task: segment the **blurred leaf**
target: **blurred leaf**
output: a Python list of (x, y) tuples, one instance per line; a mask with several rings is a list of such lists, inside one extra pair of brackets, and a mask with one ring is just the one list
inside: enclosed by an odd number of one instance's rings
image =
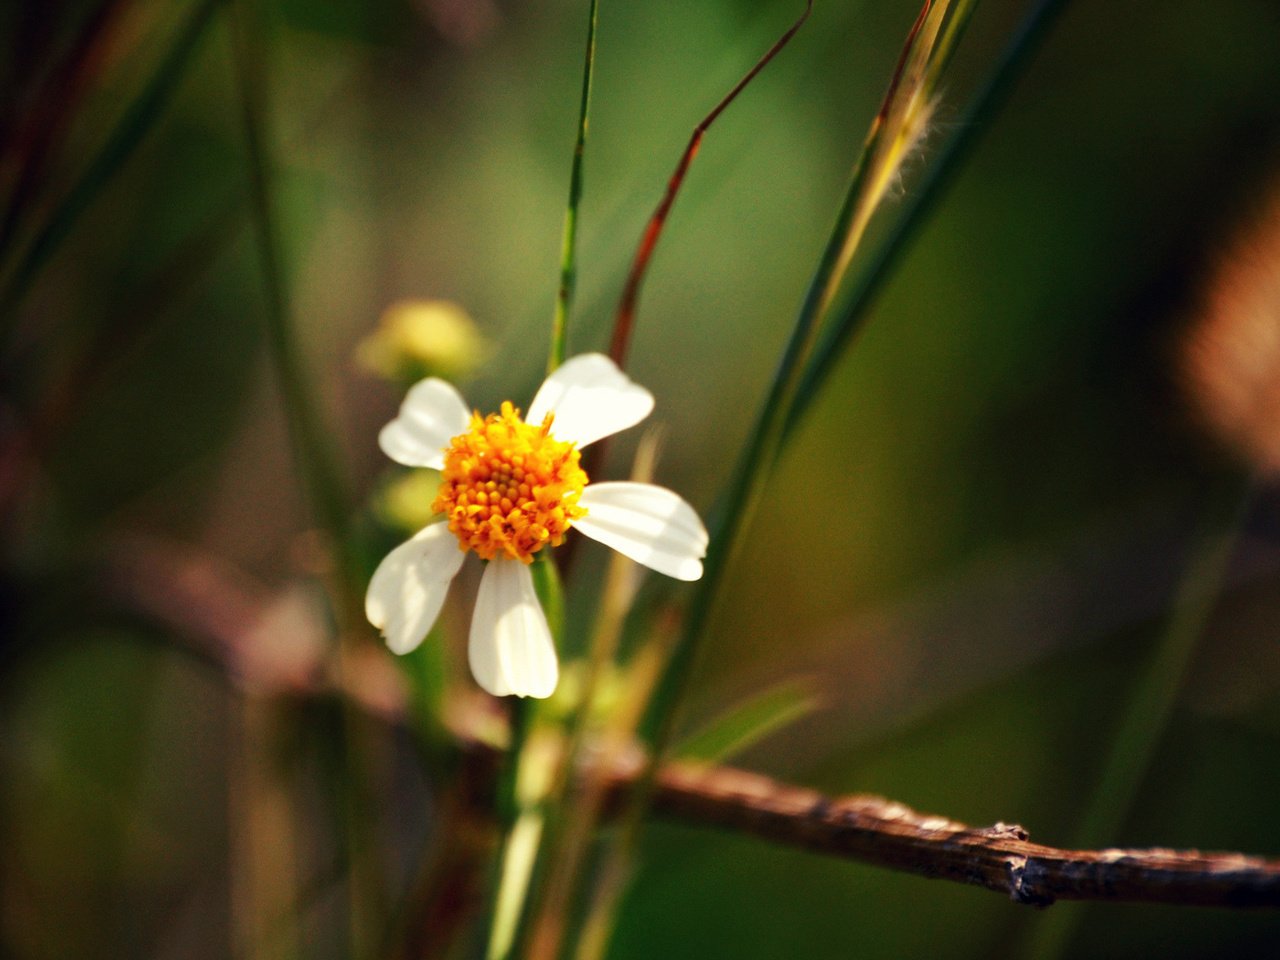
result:
[(150, 79), (113, 130), (107, 141), (31, 243), (0, 297), (0, 340), (8, 337), (18, 307), (39, 273), (83, 213), (129, 158), (164, 110), (178, 85), (219, 0), (201, 0), (194, 8)]
[[(233, 286), (229, 284), (181, 306), (155, 325), (155, 333), (129, 357), (112, 380), (87, 397), (81, 415), (68, 427), (51, 462), (51, 472), (70, 522), (89, 523), (163, 482), (179, 470), (218, 449), (228, 439), (243, 410), (260, 336), (252, 317), (247, 316)], [(191, 517), (196, 515), (198, 503), (187, 504)]]
[(762, 739), (808, 715), (819, 706), (819, 701), (809, 682), (804, 680), (790, 680), (760, 692), (722, 714), (675, 748), (673, 753), (677, 759), (716, 763), (723, 762), (747, 749)]

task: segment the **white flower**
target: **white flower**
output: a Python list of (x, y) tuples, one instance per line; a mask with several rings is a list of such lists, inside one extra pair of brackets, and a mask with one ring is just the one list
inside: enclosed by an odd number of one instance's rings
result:
[(398, 463), (443, 471), (433, 508), (445, 521), (431, 524), (386, 556), (374, 573), (366, 597), (366, 617), (384, 633), (390, 650), (403, 655), (418, 646), (437, 619), (450, 583), (470, 550), (486, 560), (473, 615), (468, 646), (471, 669), (480, 686), (493, 695), (548, 697), (557, 685), (558, 663), (549, 627), (535, 592), (529, 565), (538, 551), (559, 545), (570, 527), (663, 574), (686, 581), (699, 579), (709, 538), (696, 512), (674, 492), (651, 484), (630, 482), (589, 483), (578, 462), (581, 447), (639, 423), (653, 410), (653, 395), (627, 378), (607, 356), (584, 353), (565, 362), (541, 385), (524, 419), (509, 402), (488, 418), (469, 411), (456, 389), (439, 378), (424, 379), (411, 388), (397, 416), (379, 435), (381, 450)]

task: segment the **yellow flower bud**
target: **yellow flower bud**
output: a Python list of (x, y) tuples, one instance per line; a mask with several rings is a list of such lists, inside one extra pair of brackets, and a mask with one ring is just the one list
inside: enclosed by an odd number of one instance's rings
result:
[(394, 303), (383, 312), (378, 328), (356, 346), (356, 358), (359, 365), (370, 372), (396, 382), (414, 382), (429, 375), (455, 380), (465, 377), (484, 359), (490, 348), (467, 312), (454, 302), (434, 300), (402, 300)]

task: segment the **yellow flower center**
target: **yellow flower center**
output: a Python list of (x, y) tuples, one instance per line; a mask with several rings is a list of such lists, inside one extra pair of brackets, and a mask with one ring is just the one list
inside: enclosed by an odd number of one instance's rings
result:
[(560, 546), (572, 521), (587, 514), (577, 502), (589, 478), (579, 465), (580, 453), (572, 443), (558, 441), (550, 435), (551, 415), (539, 426), (527, 424), (510, 402), (503, 402), (501, 412), (484, 418), (474, 412), (468, 432), (453, 438), (447, 451), (439, 490), (431, 509), (444, 515), (462, 550), (472, 550), (487, 561), (503, 556), (530, 563), (535, 553), (547, 545)]

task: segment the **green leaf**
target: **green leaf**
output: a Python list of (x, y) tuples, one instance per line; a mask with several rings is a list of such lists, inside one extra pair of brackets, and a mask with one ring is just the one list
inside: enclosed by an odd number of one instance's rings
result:
[(740, 753), (772, 733), (810, 714), (820, 703), (808, 680), (793, 679), (761, 691), (723, 713), (674, 749), (677, 759), (716, 763), (722, 762)]

